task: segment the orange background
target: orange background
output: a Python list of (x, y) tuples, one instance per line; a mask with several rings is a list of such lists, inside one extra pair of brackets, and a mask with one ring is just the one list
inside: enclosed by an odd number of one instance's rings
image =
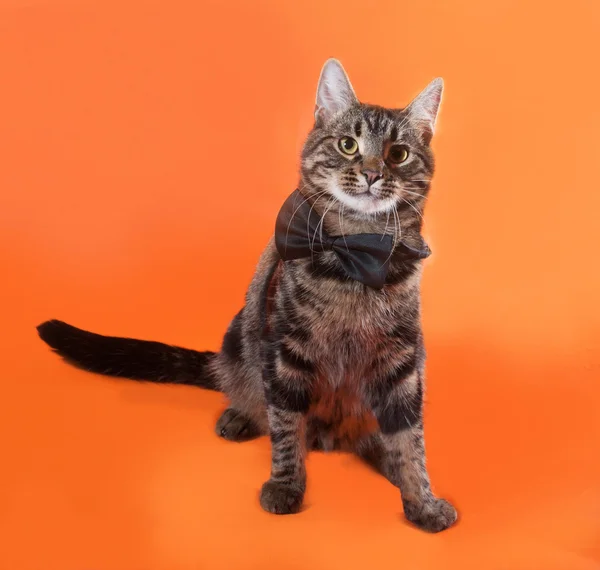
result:
[[(0, 162), (1, 372), (0, 569), (14, 570), (350, 569), (354, 568), (572, 570), (600, 568), (599, 336), (600, 152), (599, 1), (480, 0), (275, 1), (3, 0), (0, 10)], [(423, 288), (425, 329), (429, 356), (426, 425), (430, 469), (435, 489), (455, 502), (462, 514), (458, 526), (440, 535), (426, 535), (404, 523), (398, 491), (350, 456), (311, 454), (305, 512), (293, 517), (275, 517), (261, 512), (256, 493), (270, 470), (267, 438), (241, 445), (218, 440), (212, 428), (223, 405), (222, 396), (190, 388), (143, 385), (95, 377), (66, 366), (37, 339), (35, 325), (52, 316), (101, 333), (154, 339), (196, 348), (217, 348), (228, 321), (239, 308), (259, 254), (271, 232), (280, 203), (296, 185), (300, 143), (310, 127), (316, 84), (322, 63), (330, 56), (341, 58), (361, 99), (391, 106), (404, 105), (435, 76), (444, 76), (446, 89), (435, 139), (438, 167), (427, 212), (426, 232), (435, 254), (427, 263)]]

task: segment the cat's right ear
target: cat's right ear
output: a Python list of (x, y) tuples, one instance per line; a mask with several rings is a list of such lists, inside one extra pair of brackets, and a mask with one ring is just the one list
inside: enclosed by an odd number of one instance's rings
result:
[(319, 81), (317, 92), (315, 114), (315, 120), (318, 126), (327, 122), (336, 114), (358, 104), (358, 100), (355, 94), (349, 79), (340, 62), (335, 59), (329, 59), (325, 64), (322, 70)]

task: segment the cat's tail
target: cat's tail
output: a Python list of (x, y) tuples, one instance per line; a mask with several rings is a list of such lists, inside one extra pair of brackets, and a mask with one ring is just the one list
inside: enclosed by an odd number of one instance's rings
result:
[(38, 326), (37, 330), (41, 339), (68, 362), (84, 370), (105, 375), (144, 381), (193, 385), (208, 389), (219, 390), (209, 366), (210, 361), (216, 354), (212, 352), (200, 352), (156, 342), (125, 338), (104, 336), (79, 329), (66, 323), (56, 320), (50, 320)]

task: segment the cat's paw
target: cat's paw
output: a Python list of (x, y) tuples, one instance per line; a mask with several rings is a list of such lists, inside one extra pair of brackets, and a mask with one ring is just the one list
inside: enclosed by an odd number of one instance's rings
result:
[(227, 408), (220, 417), (217, 422), (215, 430), (217, 434), (227, 440), (239, 442), (250, 440), (262, 435), (256, 423), (242, 412), (234, 408)]
[(423, 504), (417, 504), (409, 502), (404, 502), (404, 510), (406, 518), (421, 529), (434, 533), (442, 531), (448, 528), (454, 524), (458, 517), (456, 509), (447, 501), (443, 499), (434, 498)]
[(263, 485), (260, 495), (260, 504), (265, 511), (275, 514), (291, 514), (299, 512), (302, 505), (304, 494), (304, 487), (294, 484), (285, 484), (276, 482), (269, 480)]

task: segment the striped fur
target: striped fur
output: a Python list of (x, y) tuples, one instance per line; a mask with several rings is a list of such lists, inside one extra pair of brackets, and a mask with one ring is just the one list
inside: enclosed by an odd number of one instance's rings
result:
[[(309, 449), (353, 451), (377, 467), (401, 491), (406, 517), (425, 530), (441, 531), (455, 522), (457, 513), (449, 503), (433, 496), (425, 464), (422, 416), (425, 354), (420, 321), (421, 261), (406, 261), (393, 253), (386, 285), (379, 291), (348, 279), (332, 251), (309, 258), (281, 263), (272, 239), (263, 253), (247, 293), (245, 307), (234, 317), (218, 354), (202, 353), (201, 359), (191, 351), (162, 345), (94, 335), (55, 321), (39, 326), (40, 334), (55, 350), (71, 361), (96, 372), (162, 381), (170, 370), (178, 372), (169, 381), (191, 383), (186, 366), (196, 374), (195, 384), (224, 391), (230, 402), (217, 424), (217, 434), (228, 440), (241, 441), (268, 434), (272, 445), (271, 477), (262, 488), (260, 502), (265, 511), (282, 514), (300, 511), (306, 485), (305, 455)], [(319, 85), (315, 121), (302, 152), (300, 191), (323, 220), (323, 229), (333, 236), (360, 233), (387, 233), (410, 244), (419, 245), (423, 211), (434, 167), (430, 144), (441, 94), (441, 81), (435, 81), (405, 109), (393, 110), (359, 103), (341, 65), (332, 59), (325, 65)], [(340, 138), (356, 139), (358, 151), (350, 156), (340, 148)], [(408, 150), (408, 158), (398, 165), (391, 160), (394, 144)], [(155, 373), (148, 372), (148, 363), (171, 363)], [(123, 352), (121, 348), (135, 342), (135, 351)], [(134, 359), (124, 366), (124, 355)], [(201, 371), (193, 363), (204, 362)]]

